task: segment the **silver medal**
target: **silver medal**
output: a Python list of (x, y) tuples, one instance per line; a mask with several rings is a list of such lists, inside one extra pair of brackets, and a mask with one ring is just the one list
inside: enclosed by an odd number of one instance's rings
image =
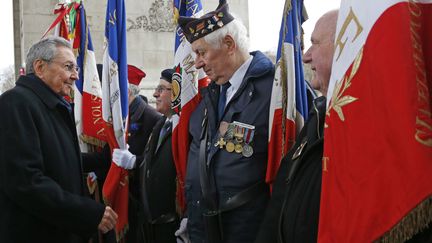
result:
[(253, 150), (252, 146), (251, 146), (248, 144), (244, 144), (243, 146), (242, 155), (245, 157), (251, 157), (253, 154)]

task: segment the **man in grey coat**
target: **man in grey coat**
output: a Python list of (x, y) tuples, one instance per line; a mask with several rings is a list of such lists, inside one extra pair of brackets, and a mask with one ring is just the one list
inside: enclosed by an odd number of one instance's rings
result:
[(69, 95), (74, 83), (78, 78), (79, 69), (76, 64), (76, 59), (68, 42), (60, 37), (49, 37), (41, 40), (30, 48), (27, 58), (27, 74), (20, 77), (16, 83), (16, 87), (0, 96), (0, 113), (8, 116), (0, 120), (0, 207), (3, 211), (0, 215), (0, 242), (15, 242), (72, 243), (83, 242), (99, 229), (104, 233), (114, 228), (118, 217), (112, 209), (85, 196), (86, 187), (83, 181), (81, 157), (71, 106), (62, 96)]

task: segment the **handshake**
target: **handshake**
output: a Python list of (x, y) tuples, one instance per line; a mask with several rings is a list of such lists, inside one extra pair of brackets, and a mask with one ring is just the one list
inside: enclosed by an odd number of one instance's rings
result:
[(118, 166), (122, 168), (127, 169), (129, 170), (135, 168), (136, 156), (134, 155), (126, 149), (114, 149), (113, 151), (112, 158), (113, 162)]

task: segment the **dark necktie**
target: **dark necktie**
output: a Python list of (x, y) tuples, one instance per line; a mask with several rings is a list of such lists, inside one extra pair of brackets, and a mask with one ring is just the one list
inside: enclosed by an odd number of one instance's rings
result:
[(158, 144), (157, 148), (159, 148), (160, 145), (163, 139), (171, 127), (171, 121), (166, 121), (161, 130), (159, 135)]
[(226, 95), (227, 90), (231, 85), (229, 81), (221, 86), (222, 87), (219, 95), (218, 108), (218, 115), (219, 121), (221, 120), (223, 115), (227, 98)]

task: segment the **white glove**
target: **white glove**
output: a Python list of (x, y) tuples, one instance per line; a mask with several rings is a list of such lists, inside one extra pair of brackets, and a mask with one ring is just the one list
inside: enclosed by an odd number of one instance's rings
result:
[(187, 229), (187, 218), (183, 218), (180, 223), (180, 226), (178, 230), (176, 231), (175, 232), (175, 236), (177, 236), (177, 243), (189, 243), (191, 242), (188, 236)]
[(93, 172), (89, 172), (87, 176), (87, 177), (91, 182), (95, 182), (97, 178), (97, 175)]
[(136, 156), (131, 153), (126, 149), (115, 149), (113, 150), (112, 159), (113, 161), (116, 165), (125, 169), (133, 169), (135, 165), (136, 157)]

